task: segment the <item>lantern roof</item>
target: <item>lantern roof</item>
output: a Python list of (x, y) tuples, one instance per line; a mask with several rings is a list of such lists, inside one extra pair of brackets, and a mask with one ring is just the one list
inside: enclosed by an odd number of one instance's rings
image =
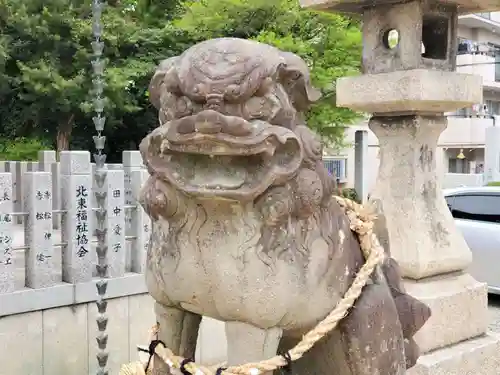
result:
[[(367, 8), (379, 6), (400, 4), (411, 2), (407, 0), (299, 0), (301, 5), (306, 8), (335, 12), (350, 13), (362, 13)], [(433, 4), (446, 6), (447, 5), (454, 5), (458, 6), (458, 13), (462, 14), (484, 12), (500, 10), (500, 0), (433, 0), (428, 2)]]

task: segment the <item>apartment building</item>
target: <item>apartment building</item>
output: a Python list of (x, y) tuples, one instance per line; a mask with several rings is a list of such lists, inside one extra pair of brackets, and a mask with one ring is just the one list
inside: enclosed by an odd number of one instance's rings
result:
[(492, 12), (466, 15), (460, 18), (458, 31), (459, 37), (459, 43), (457, 59), (457, 71), (465, 73), (482, 75), (484, 84), (483, 102), (471, 108), (464, 108), (449, 115), (449, 125), (447, 130), (441, 135), (440, 144), (445, 150), (444, 172), (467, 174), (484, 174), (485, 150), (485, 131), (488, 127), (492, 126), (496, 116), (500, 116), (500, 12)]
[[(441, 135), (438, 146), (437, 164), (438, 172), (442, 177), (444, 187), (451, 187), (465, 185), (482, 185), (485, 180), (485, 174), (493, 172), (485, 170), (485, 156), (486, 134), (495, 122), (500, 128), (500, 12), (472, 14), (460, 17), (458, 32), (459, 36), (457, 62), (457, 71), (465, 73), (477, 74), (483, 76), (484, 92), (484, 100), (470, 108), (464, 108), (453, 113), (447, 113), (448, 119), (448, 127)], [(368, 190), (372, 187), (376, 178), (379, 164), (378, 151), (378, 141), (376, 137), (369, 129), (366, 120), (346, 130), (346, 143), (353, 145), (355, 141), (355, 131), (360, 130), (368, 130), (367, 139), (368, 146), (365, 169), (367, 176), (365, 176), (366, 186)], [(345, 186), (354, 187), (355, 173), (355, 150), (352, 146), (331, 157), (327, 158), (326, 164), (337, 177), (338, 181)]]

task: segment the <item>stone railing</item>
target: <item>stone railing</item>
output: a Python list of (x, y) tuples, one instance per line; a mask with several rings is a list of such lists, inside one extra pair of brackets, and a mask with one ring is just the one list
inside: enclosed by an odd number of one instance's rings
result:
[[(61, 153), (58, 162), (54, 151), (41, 151), (38, 162), (0, 162), (0, 345), (4, 348), (0, 353), (0, 361), (4, 364), (1, 373), (62, 375), (67, 373), (82, 374), (94, 373), (97, 368), (95, 357), (97, 327), (95, 321), (97, 310), (95, 303), (96, 297), (96, 222), (97, 206), (93, 173), (89, 151), (69, 151)], [(107, 212), (104, 228), (106, 232), (109, 281), (107, 289), (108, 308), (110, 312), (109, 331), (110, 367), (115, 372), (120, 364), (137, 358), (136, 345), (146, 342), (148, 329), (155, 323), (152, 300), (147, 294), (143, 273), (146, 250), (150, 233), (150, 220), (136, 201), (140, 189), (148, 175), (138, 151), (124, 151), (122, 164), (107, 164), (107, 182), (99, 193), (106, 196)]]
[[(26, 289), (46, 288), (64, 283), (74, 283), (90, 282), (94, 276), (95, 253), (92, 248), (96, 241), (94, 219), (96, 212), (95, 190), (90, 153), (86, 151), (70, 151), (61, 153), (60, 162), (46, 161), (52, 152), (43, 151), (38, 164), (26, 162), (5, 162), (5, 171), (0, 173), (0, 237), (2, 277), (0, 281), (0, 292), (6, 293)], [(111, 278), (123, 277), (127, 272), (142, 273), (151, 222), (135, 199), (147, 176), (138, 151), (125, 151), (123, 155), (124, 165), (108, 165), (106, 188), (100, 193), (106, 195), (108, 204), (106, 227), (109, 255), (109, 274)]]
[(485, 185), (484, 180), (484, 174), (472, 174), (450, 173), (445, 173), (442, 181), (442, 185), (445, 189), (461, 187), (477, 187)]

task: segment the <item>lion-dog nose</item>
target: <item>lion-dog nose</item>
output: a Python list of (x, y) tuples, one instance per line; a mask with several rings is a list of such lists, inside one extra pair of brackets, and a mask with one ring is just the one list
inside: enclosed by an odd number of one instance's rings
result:
[(204, 134), (215, 134), (221, 132), (226, 123), (225, 116), (215, 111), (211, 110), (205, 110), (196, 115), (195, 126), (195, 131)]
[(239, 117), (225, 115), (213, 110), (205, 110), (196, 115), (195, 126), (195, 131), (204, 134), (212, 134), (223, 133), (237, 137), (250, 135), (252, 131), (252, 125), (245, 120)]

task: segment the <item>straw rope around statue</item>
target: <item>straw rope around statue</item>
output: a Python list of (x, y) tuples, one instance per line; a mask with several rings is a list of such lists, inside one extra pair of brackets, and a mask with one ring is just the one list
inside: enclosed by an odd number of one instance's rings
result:
[[(154, 353), (169, 366), (175, 369), (182, 370), (183, 375), (187, 372), (193, 375), (256, 375), (287, 366), (292, 362), (299, 359), (320, 340), (336, 327), (347, 314), (361, 294), (364, 287), (377, 267), (385, 257), (384, 251), (373, 231), (375, 216), (370, 209), (346, 198), (335, 196), (336, 200), (345, 211), (349, 219), (351, 230), (357, 234), (361, 249), (365, 258), (365, 262), (342, 299), (328, 316), (317, 324), (313, 329), (303, 336), (302, 340), (285, 355), (277, 355), (269, 359), (225, 368), (218, 366), (203, 366), (176, 355), (169, 349), (161, 345), (150, 346), (152, 350), (151, 357)], [(149, 375), (152, 366), (139, 361), (122, 366), (119, 375)], [(153, 335), (157, 336), (158, 328), (156, 325), (153, 329)], [(158, 339), (151, 342), (159, 343)]]

